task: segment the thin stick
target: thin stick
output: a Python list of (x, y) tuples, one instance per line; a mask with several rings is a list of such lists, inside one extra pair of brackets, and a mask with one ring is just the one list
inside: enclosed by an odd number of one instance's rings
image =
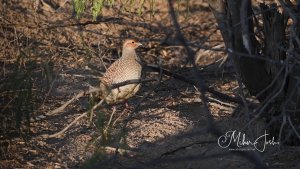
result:
[[(176, 74), (165, 69), (162, 69), (160, 68), (156, 65), (150, 64), (145, 65), (150, 69), (154, 71), (163, 73), (165, 75), (169, 76), (189, 84), (197, 86), (197, 83), (194, 81), (190, 79), (186, 78), (183, 76)], [(212, 88), (205, 85), (203, 85), (203, 90), (208, 92), (224, 100), (231, 101), (229, 102), (234, 102), (239, 104), (243, 104), (243, 102), (241, 98), (239, 97), (232, 97), (223, 93), (217, 91)]]
[(90, 111), (90, 117), (89, 126), (91, 126), (94, 113), (94, 110), (101, 105), (103, 105), (101, 104), (105, 101), (104, 100), (103, 98), (102, 100), (95, 105), (94, 105)]
[(111, 147), (107, 146), (108, 147), (103, 147), (104, 150), (108, 153), (115, 153), (117, 150), (117, 153), (121, 154), (119, 155), (123, 155), (127, 154), (132, 157), (133, 156), (137, 154), (137, 153), (130, 150), (129, 150), (118, 148)]
[(300, 139), (300, 135), (294, 126), (291, 120), (290, 116), (288, 116), (288, 119), (289, 123), (297, 137), (299, 138), (297, 139)]
[(77, 117), (67, 126), (62, 130), (56, 133), (49, 135), (45, 135), (42, 137), (47, 138), (55, 138), (61, 135), (66, 131), (74, 124), (83, 117), (87, 115), (88, 112), (86, 112), (82, 114)]
[[(53, 138), (57, 137), (61, 135), (66, 131), (74, 124), (79, 120), (85, 116), (90, 112), (88, 111), (85, 112), (77, 117), (67, 126), (62, 130), (56, 133), (49, 135), (44, 135), (41, 137), (48, 138)], [(103, 103), (103, 100), (100, 101), (95, 105), (92, 107), (91, 111), (93, 111)]]
[(121, 114), (121, 115), (118, 116), (114, 121), (112, 125), (112, 127), (115, 126), (115, 125), (122, 116), (126, 113), (128, 113), (129, 110), (125, 109)]
[(109, 120), (106, 127), (105, 128), (103, 132), (106, 134), (107, 134), (107, 131), (111, 123), (113, 116), (114, 115), (116, 111), (116, 107), (113, 107), (113, 112), (112, 112)]
[(54, 115), (61, 112), (62, 111), (70, 104), (74, 101), (87, 94), (88, 94), (100, 91), (100, 89), (98, 88), (91, 88), (93, 89), (89, 89), (88, 91), (83, 91), (79, 93), (71, 99), (63, 104), (63, 105), (58, 108), (47, 113), (45, 114), (49, 116)]

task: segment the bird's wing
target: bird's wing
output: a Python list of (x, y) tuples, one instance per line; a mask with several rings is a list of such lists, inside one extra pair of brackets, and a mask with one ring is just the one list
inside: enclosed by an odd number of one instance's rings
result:
[(122, 70), (121, 71), (122, 67), (122, 63), (120, 59), (117, 60), (107, 69), (105, 73), (101, 79), (101, 82), (107, 85), (110, 85), (114, 83), (115, 79), (118, 75), (119, 74), (120, 74)]

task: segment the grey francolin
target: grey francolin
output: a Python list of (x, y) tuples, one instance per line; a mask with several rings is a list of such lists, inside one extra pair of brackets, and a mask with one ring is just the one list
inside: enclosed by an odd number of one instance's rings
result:
[(106, 71), (106, 72), (101, 79), (100, 88), (100, 98), (104, 100), (108, 104), (116, 104), (125, 101), (129, 98), (133, 96), (140, 88), (140, 84), (131, 84), (125, 85), (111, 90), (111, 85), (123, 82), (129, 80), (133, 80), (140, 79), (141, 77), (142, 66), (140, 64), (140, 59), (137, 55), (135, 49), (142, 45), (142, 44), (132, 39), (128, 39), (124, 41), (122, 51), (122, 56), (111, 65)]

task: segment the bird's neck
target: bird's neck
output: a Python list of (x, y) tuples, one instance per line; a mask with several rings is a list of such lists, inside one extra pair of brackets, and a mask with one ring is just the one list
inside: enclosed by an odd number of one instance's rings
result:
[(123, 49), (122, 52), (122, 58), (127, 59), (138, 59), (137, 55), (135, 51), (135, 49)]

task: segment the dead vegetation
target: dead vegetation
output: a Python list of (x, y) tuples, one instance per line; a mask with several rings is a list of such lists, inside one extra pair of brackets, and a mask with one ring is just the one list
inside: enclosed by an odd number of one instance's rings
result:
[[(146, 2), (142, 16), (120, 10), (119, 3), (109, 8), (103, 8), (102, 16), (93, 22), (91, 13), (85, 13), (79, 18), (75, 17), (71, 3), (58, 3), (56, 7), (43, 0), (43, 4), (34, 4), (30, 1), (2, 0), (0, 7), (0, 52), (1, 73), (0, 78), (1, 127), (0, 132), (0, 168), (161, 168), (221, 168), (252, 168), (259, 163), (248, 156), (222, 149), (217, 144), (218, 137), (209, 131), (210, 123), (205, 104), (196, 79), (193, 75), (193, 65), (190, 61), (188, 52), (178, 36), (177, 31), (170, 16), (167, 2), (156, 1), (154, 11)], [(176, 11), (181, 30), (188, 46), (195, 54), (195, 62), (199, 75), (203, 78), (206, 102), (216, 127), (223, 132), (240, 129), (254, 137), (261, 135), (266, 127), (265, 120), (246, 116), (248, 109), (254, 110), (259, 102), (247, 92), (244, 86), (238, 84), (236, 72), (230, 59), (224, 60), (226, 56), (225, 47), (212, 12), (205, 2), (190, 0), (189, 13), (186, 13), (186, 3), (180, 2)], [(90, 94), (74, 98), (77, 94), (97, 86), (102, 73), (120, 54), (120, 45), (124, 39), (132, 36), (145, 44), (144, 48), (137, 50), (144, 64), (144, 79), (154, 79), (154, 81), (142, 82), (142, 88), (134, 98), (129, 100), (130, 110), (125, 109), (123, 105), (117, 105), (116, 109), (106, 106), (95, 109), (93, 122), (89, 125), (90, 109), (98, 103)], [(280, 150), (275, 146), (269, 146), (264, 153), (256, 153), (256, 157), (268, 168), (297, 168), (299, 164), (299, 147), (282, 145)], [(245, 108), (241, 99), (241, 88), (247, 98), (254, 106)], [(48, 114), (73, 97), (72, 103), (53, 114)], [(74, 122), (68, 130), (49, 138), (67, 126)], [(83, 116), (80, 120), (73, 122), (75, 118)], [(249, 123), (249, 118), (253, 118), (254, 123)]]

